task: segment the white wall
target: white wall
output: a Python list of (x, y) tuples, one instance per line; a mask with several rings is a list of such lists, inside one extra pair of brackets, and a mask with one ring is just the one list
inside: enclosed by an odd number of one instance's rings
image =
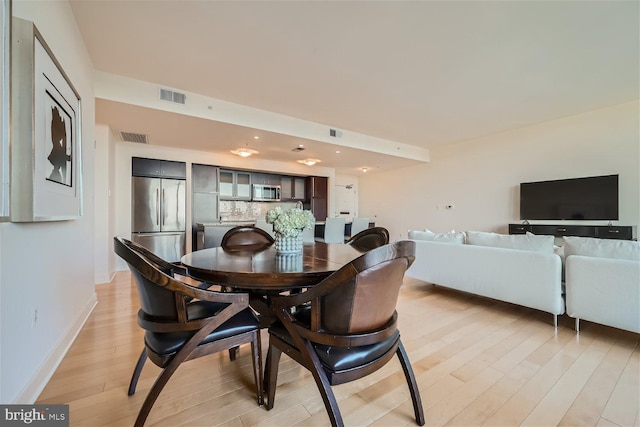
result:
[[(182, 161), (187, 163), (187, 250), (191, 249), (191, 215), (190, 206), (191, 184), (190, 179), (191, 163), (209, 164), (231, 168), (267, 171), (275, 173), (299, 175), (306, 175), (325, 176), (329, 178), (329, 209), (332, 209), (334, 196), (333, 185), (335, 177), (335, 169), (318, 166), (311, 167), (297, 163), (273, 161), (260, 159), (259, 156), (244, 158), (233, 156), (223, 156), (205, 152), (165, 147), (160, 147), (128, 142), (116, 142), (115, 147), (115, 181), (114, 185), (115, 193), (112, 198), (115, 212), (115, 236), (128, 237), (131, 233), (131, 157), (144, 157), (168, 160)], [(116, 259), (116, 269), (122, 270), (127, 268), (122, 260)], [(104, 242), (97, 242), (98, 246)]]
[(115, 232), (115, 209), (112, 196), (115, 182), (114, 166), (115, 142), (113, 134), (107, 126), (101, 125), (96, 125), (95, 132), (95, 181), (94, 185), (95, 211), (95, 238), (96, 242), (95, 253), (95, 283), (107, 283), (112, 280), (116, 269), (115, 255), (113, 251), (113, 245), (112, 238)]
[[(84, 216), (77, 220), (40, 223), (0, 223), (0, 317), (0, 403), (31, 403), (36, 399), (95, 303), (94, 280), (94, 220), (93, 179), (94, 161), (93, 150), (95, 111), (92, 65), (67, 1), (13, 1), (14, 15), (34, 22), (82, 98), (82, 144)], [(38, 319), (34, 321), (34, 310), (38, 310)]]
[[(360, 178), (359, 207), (362, 216), (377, 217), (377, 223), (388, 228), (392, 239), (406, 238), (407, 230), (428, 228), (436, 232), (474, 230), (507, 233), (509, 223), (519, 222), (519, 183), (533, 181), (615, 174), (620, 176), (620, 220), (614, 223), (622, 225), (640, 225), (640, 179), (639, 102), (632, 102), (479, 139), (431, 149), (431, 163), (387, 172), (373, 174)], [(445, 204), (454, 204), (453, 210), (442, 209)]]

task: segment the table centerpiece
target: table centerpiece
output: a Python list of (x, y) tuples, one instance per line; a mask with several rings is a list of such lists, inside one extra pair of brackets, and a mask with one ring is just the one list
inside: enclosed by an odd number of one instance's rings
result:
[(315, 218), (310, 211), (297, 208), (293, 208), (286, 210), (279, 206), (267, 211), (266, 218), (267, 223), (273, 224), (273, 228), (275, 236), (275, 242), (276, 252), (280, 254), (294, 254), (302, 252), (303, 246), (302, 232), (306, 228), (315, 226)]

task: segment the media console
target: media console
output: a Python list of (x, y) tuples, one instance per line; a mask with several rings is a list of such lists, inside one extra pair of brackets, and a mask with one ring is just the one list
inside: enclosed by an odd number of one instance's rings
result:
[(557, 237), (568, 236), (590, 237), (599, 238), (629, 240), (634, 240), (634, 226), (617, 226), (569, 225), (547, 224), (509, 224), (509, 234), (524, 234), (529, 231), (534, 234), (547, 235), (553, 235)]

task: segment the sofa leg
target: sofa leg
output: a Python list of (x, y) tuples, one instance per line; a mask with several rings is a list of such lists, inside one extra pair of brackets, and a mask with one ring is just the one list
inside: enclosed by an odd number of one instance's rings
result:
[(557, 331), (558, 325), (558, 315), (556, 314), (554, 314), (554, 327)]
[(575, 329), (576, 333), (579, 333), (580, 331), (580, 326), (579, 324), (580, 320), (581, 319), (577, 318), (575, 320)]

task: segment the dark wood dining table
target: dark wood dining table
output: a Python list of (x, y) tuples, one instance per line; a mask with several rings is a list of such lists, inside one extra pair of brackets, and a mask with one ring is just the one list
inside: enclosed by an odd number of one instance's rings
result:
[(337, 243), (333, 244), (317, 242), (313, 243), (304, 243), (302, 254), (292, 255), (278, 255), (274, 246), (258, 252), (225, 250), (220, 247), (205, 249), (190, 253), (182, 257), (181, 261), (190, 276), (203, 281), (249, 292), (251, 307), (261, 314), (261, 322), (265, 327), (274, 320), (273, 314), (269, 307), (268, 295), (311, 287), (364, 253), (349, 245)]
[(363, 254), (350, 245), (316, 242), (303, 244), (303, 254), (291, 255), (279, 255), (273, 246), (258, 252), (225, 250), (220, 247), (200, 250), (188, 254), (182, 257), (181, 261), (190, 276), (209, 282), (235, 288), (269, 291), (279, 291), (312, 286), (354, 259)]

